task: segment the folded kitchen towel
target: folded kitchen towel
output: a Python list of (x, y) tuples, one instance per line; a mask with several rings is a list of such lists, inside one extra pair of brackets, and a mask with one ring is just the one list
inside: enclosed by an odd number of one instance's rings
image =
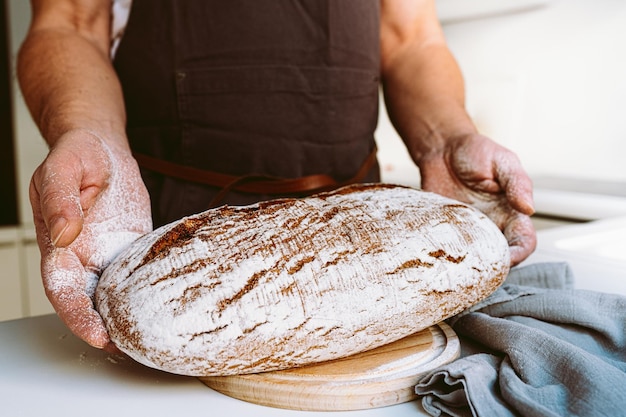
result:
[(416, 387), (416, 393), (421, 396), (424, 409), (434, 416), (626, 416), (626, 296), (573, 289), (573, 277), (567, 263), (543, 263), (514, 268), (503, 285), (492, 295), (467, 311), (448, 320), (461, 340), (462, 352), (459, 359), (437, 369), (421, 378)]

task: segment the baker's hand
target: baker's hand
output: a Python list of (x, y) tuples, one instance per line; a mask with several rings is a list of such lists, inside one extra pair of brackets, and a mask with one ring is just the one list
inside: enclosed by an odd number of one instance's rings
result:
[(536, 233), (529, 216), (534, 213), (532, 190), (532, 183), (515, 154), (484, 136), (477, 134), (472, 134), (447, 143), (446, 148), (432, 153), (417, 161), (420, 168), (423, 189), (441, 194), (473, 205), (489, 216), (502, 230), (509, 243), (511, 254), (511, 265), (517, 265), (532, 253), (536, 245)]
[(127, 148), (123, 146), (110, 146), (93, 134), (83, 131), (72, 131), (59, 138), (44, 161), (33, 174), (30, 187), (30, 196), (38, 242), (42, 257), (41, 268), (44, 287), (47, 295), (56, 312), (74, 334), (93, 346), (114, 350), (101, 318), (94, 308), (92, 298), (100, 274), (115, 256), (139, 236), (151, 230), (152, 226), (148, 193), (141, 179), (137, 165)]

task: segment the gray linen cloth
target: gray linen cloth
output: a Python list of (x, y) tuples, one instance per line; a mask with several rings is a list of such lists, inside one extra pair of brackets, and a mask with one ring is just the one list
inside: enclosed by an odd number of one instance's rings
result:
[(448, 320), (461, 340), (462, 351), (460, 358), (431, 372), (419, 379), (415, 392), (422, 397), (423, 409), (434, 416), (626, 416), (626, 296), (573, 289), (573, 277), (570, 269), (566, 263), (541, 263), (512, 269), (504, 284), (490, 296), (468, 310)]

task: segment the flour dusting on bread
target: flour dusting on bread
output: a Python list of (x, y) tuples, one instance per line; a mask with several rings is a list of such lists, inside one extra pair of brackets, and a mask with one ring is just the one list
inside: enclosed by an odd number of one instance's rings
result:
[(139, 238), (104, 271), (96, 292), (96, 303), (113, 341), (123, 351), (142, 364), (174, 373), (198, 376), (243, 374), (279, 370), (339, 358), (387, 344), (439, 322), (471, 306), (494, 291), (509, 272), (509, 249), (503, 234), (483, 213), (462, 203), (433, 194), (401, 186), (370, 184), (356, 185), (302, 199), (283, 199), (242, 207), (219, 207), (169, 224)]

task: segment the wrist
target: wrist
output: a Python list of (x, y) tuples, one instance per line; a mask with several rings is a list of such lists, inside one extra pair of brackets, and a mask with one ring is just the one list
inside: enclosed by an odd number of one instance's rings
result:
[(129, 144), (125, 134), (115, 133), (111, 131), (107, 131), (85, 128), (74, 128), (68, 130), (51, 140), (47, 140), (51, 147), (57, 147), (67, 144), (81, 148), (91, 143), (95, 146), (104, 148), (115, 154), (129, 154), (131, 153)]
[(461, 145), (479, 134), (471, 122), (466, 124), (460, 124), (453, 127), (449, 125), (426, 132), (425, 132), (414, 140), (410, 141), (406, 141), (409, 152), (415, 162), (419, 165), (435, 159), (440, 160), (454, 153)]

